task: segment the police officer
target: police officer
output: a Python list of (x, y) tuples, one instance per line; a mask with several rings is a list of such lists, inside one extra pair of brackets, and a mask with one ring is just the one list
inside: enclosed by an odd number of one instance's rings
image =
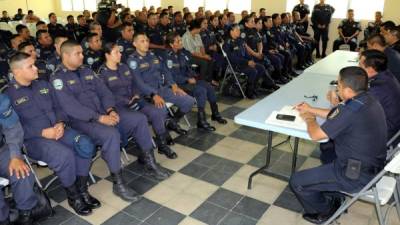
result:
[(219, 112), (215, 92), (212, 86), (207, 82), (203, 80), (196, 81), (196, 75), (189, 65), (191, 54), (187, 50), (183, 49), (182, 40), (178, 33), (171, 33), (167, 35), (167, 46), (171, 48), (165, 53), (163, 60), (169, 70), (170, 70), (175, 82), (186, 91), (194, 96), (196, 100), (198, 109), (198, 119), (197, 126), (208, 131), (215, 131), (215, 127), (211, 126), (206, 119), (205, 109), (206, 101), (209, 101), (212, 114), (211, 119), (221, 124), (226, 124), (227, 122), (221, 115)]
[(51, 77), (52, 84), (55, 89), (55, 95), (62, 108), (63, 112), (69, 115), (71, 127), (91, 137), (94, 143), (101, 146), (102, 154), (102, 158), (106, 161), (112, 177), (113, 183), (113, 192), (121, 198), (127, 201), (135, 201), (139, 200), (138, 194), (133, 189), (129, 188), (123, 179), (122, 174), (120, 156), (120, 148), (121, 136), (118, 130), (120, 129), (125, 141), (131, 134), (143, 151), (146, 173), (158, 178), (167, 176), (156, 165), (152, 153), (152, 145), (146, 119), (137, 117), (138, 121), (129, 119), (116, 112), (114, 99), (112, 94), (104, 84), (94, 73), (90, 68), (82, 66), (83, 57), (81, 45), (71, 39), (62, 44), (61, 51), (62, 64), (56, 70)]
[(103, 31), (101, 25), (97, 22), (91, 22), (89, 25), (89, 33), (85, 33), (84, 36), (84, 37), (81, 42), (80, 41), (82, 47), (84, 51), (88, 49), (89, 48), (89, 44), (87, 39), (87, 35), (90, 33), (95, 33), (99, 36), (103, 44)]
[(340, 37), (334, 41), (333, 46), (333, 51), (335, 51), (339, 49), (340, 45), (345, 44), (349, 44), (350, 46), (350, 50), (354, 52), (357, 46), (357, 37), (361, 30), (361, 26), (359, 22), (354, 21), (354, 11), (353, 9), (349, 9), (347, 13), (347, 19), (342, 20), (342, 21), (338, 27), (338, 31)]
[(37, 54), (37, 58), (41, 60), (46, 61), (54, 54), (55, 49), (53, 44), (53, 40), (48, 31), (44, 30), (38, 30), (36, 33), (37, 44), (36, 49)]
[(255, 99), (257, 94), (256, 91), (256, 84), (258, 80), (264, 78), (265, 82), (266, 88), (271, 88), (275, 90), (279, 88), (274, 82), (274, 81), (267, 76), (266, 70), (264, 66), (260, 64), (253, 61), (251, 56), (248, 53), (246, 49), (246, 45), (243, 40), (239, 38), (240, 36), (240, 29), (238, 25), (234, 24), (228, 29), (229, 33), (229, 37), (225, 43), (224, 42), (223, 48), (227, 55), (231, 63), (241, 72), (247, 75), (247, 79), (246, 96), (251, 99)]
[(218, 17), (219, 23), (217, 30), (218, 34), (217, 35), (217, 39), (219, 42), (223, 42), (225, 40), (230, 36), (228, 31), (230, 26), (228, 23), (228, 19), (226, 14), (225, 16), (224, 14)]
[(133, 39), (134, 29), (131, 23), (123, 23), (120, 28), (121, 32), (121, 36), (117, 41), (118, 46), (119, 46), (122, 57), (121, 62), (126, 63), (127, 58), (135, 51), (135, 49), (133, 45)]
[(18, 24), (15, 28), (17, 32), (24, 40), (25, 41), (29, 41), (33, 43), (37, 43), (36, 42), (35, 38), (30, 35), (30, 31), (27, 26), (22, 24)]
[(165, 42), (166, 36), (167, 34), (174, 31), (172, 24), (171, 26), (171, 21), (170, 21), (168, 13), (164, 12), (165, 13), (161, 13), (159, 17), (159, 29), (161, 30), (161, 34)]
[(54, 72), (57, 67), (57, 66), (61, 64), (61, 46), (64, 42), (68, 40), (69, 39), (65, 36), (57, 36), (54, 41), (55, 50), (54, 54), (47, 62), (46, 67), (49, 71)]
[(104, 62), (104, 53), (102, 49), (102, 41), (97, 33), (90, 33), (87, 35), (88, 47), (84, 53), (84, 64), (89, 66), (93, 71), (97, 73), (100, 67)]
[(132, 74), (126, 64), (121, 64), (121, 54), (118, 45), (114, 43), (107, 43), (105, 46), (105, 54), (106, 62), (100, 69), (99, 75), (115, 97), (117, 109), (119, 111), (138, 111), (146, 115), (150, 122), (156, 135), (156, 143), (158, 148), (158, 152), (167, 156), (167, 157), (172, 159), (177, 158), (177, 154), (173, 150), (168, 147), (167, 142), (168, 132), (165, 126), (168, 113), (167, 108), (157, 108), (140, 97), (140, 93), (137, 87), (136, 75)]
[(47, 68), (46, 62), (42, 60), (38, 60), (37, 57), (35, 48), (32, 43), (28, 42), (24, 42), (20, 44), (18, 48), (19, 52), (23, 52), (30, 55), (32, 59), (33, 59), (38, 70), (38, 79), (42, 80), (49, 81), (49, 77), (52, 71)]
[(163, 51), (165, 48), (164, 41), (165, 43), (165, 38), (164, 34), (160, 28), (158, 23), (158, 19), (156, 14), (154, 13), (149, 13), (148, 16), (146, 33), (150, 41), (150, 48), (153, 49), (154, 53), (161, 55)]
[(50, 12), (48, 16), (49, 22), (48, 26), (47, 24), (48, 30), (48, 31), (53, 39), (57, 36), (62, 35), (67, 35), (66, 30), (64, 26), (58, 23), (57, 24), (57, 19), (56, 14), (52, 12), (51, 14)]
[[(149, 99), (157, 108), (164, 108), (166, 102), (172, 103), (178, 107), (178, 111), (174, 113), (175, 120), (177, 121), (190, 111), (195, 102), (194, 98), (193, 98), (188, 95), (181, 89), (177, 85), (174, 81), (169, 70), (165, 68), (165, 66), (153, 52), (149, 51), (149, 40), (144, 32), (136, 32), (134, 36), (134, 44), (136, 51), (128, 58), (127, 63), (133, 74), (137, 76), (138, 86), (142, 96)], [(175, 127), (167, 127), (170, 129), (175, 131), (180, 134), (185, 134), (186, 132), (182, 129)]]
[[(5, 94), (0, 94), (0, 132), (2, 138), (0, 142), (0, 177), (8, 178), (16, 205), (19, 212), (18, 224), (23, 225), (29, 225), (33, 224), (33, 218), (32, 213), (38, 206), (38, 199), (33, 190), (34, 182), (34, 178), (24, 161), (20, 150), (22, 146), (24, 133), (20, 123), (18, 117), (13, 109), (9, 98)], [(4, 194), (2, 190), (2, 186), (0, 186), (0, 225), (10, 225), (9, 211), (9, 207), (4, 199)]]
[(100, 202), (89, 194), (87, 187), (89, 169), (94, 151), (94, 146), (89, 137), (80, 134), (76, 131), (65, 127), (68, 122), (68, 118), (61, 111), (54, 98), (54, 91), (46, 81), (34, 81), (38, 78), (37, 69), (34, 65), (34, 59), (29, 55), (25, 53), (19, 53), (11, 59), (11, 69), (14, 75), (14, 78), (6, 91), (6, 93), (10, 98), (15, 109), (20, 118), (25, 132), (24, 139), (25, 146), (27, 147), (29, 157), (47, 163), (50, 169), (55, 171), (67, 193), (69, 204), (77, 214), (85, 216), (91, 214), (92, 210), (101, 206)]
[(65, 34), (59, 34), (52, 39), (54, 39), (58, 36), (63, 36), (68, 35), (69, 38), (76, 40), (78, 40), (78, 25), (79, 24), (75, 23), (74, 18), (72, 15), (68, 15), (67, 18), (67, 24), (65, 26)]
[[(312, 23), (312, 27), (314, 31), (314, 38), (317, 42), (316, 55), (317, 58), (325, 57), (326, 55), (327, 44), (329, 39), (328, 40), (329, 30), (329, 25), (331, 21), (332, 16), (335, 11), (335, 9), (331, 6), (329, 4), (325, 4), (325, 0), (320, 0), (320, 3), (315, 5), (312, 14), (311, 19)], [(322, 38), (322, 54), (321, 56), (320, 47), (320, 41)]]
[(84, 38), (89, 32), (89, 28), (83, 15), (78, 15), (77, 20), (78, 24), (76, 29), (75, 32), (76, 42), (77, 40), (80, 44)]
[(182, 14), (180, 11), (178, 11), (174, 13), (173, 25), (173, 29), (181, 36), (185, 33), (187, 29), (187, 25), (185, 23), (183, 19)]
[(299, 0), (300, 3), (295, 6), (292, 11), (292, 12), (296, 11), (300, 13), (300, 21), (299, 21), (304, 27), (306, 31), (308, 28), (309, 23), (308, 19), (309, 13), (310, 15), (310, 10), (308, 5), (304, 3), (304, 0)]
[[(338, 192), (356, 193), (363, 187), (383, 168), (386, 157), (387, 128), (384, 111), (378, 101), (367, 92), (368, 86), (368, 78), (366, 73), (361, 67), (347, 67), (340, 70), (338, 81), (338, 94), (343, 101), (337, 106), (330, 110), (313, 108), (306, 103), (296, 106), (306, 123), (309, 135), (315, 141), (329, 138), (334, 140), (337, 158), (331, 163), (314, 168), (301, 171), (293, 174), (289, 182), (290, 187), (302, 205), (305, 211), (303, 218), (311, 223), (322, 224), (340, 207), (343, 196)], [(316, 116), (328, 119), (320, 126), (316, 121)], [(327, 192), (335, 192), (331, 198)]]
[(375, 21), (371, 22), (368, 22), (368, 24), (364, 31), (364, 40), (360, 41), (360, 42), (359, 46), (362, 47), (366, 48), (368, 38), (373, 35), (378, 34), (380, 34), (380, 28), (383, 22), (382, 19), (382, 12), (378, 11), (376, 12), (375, 13)]

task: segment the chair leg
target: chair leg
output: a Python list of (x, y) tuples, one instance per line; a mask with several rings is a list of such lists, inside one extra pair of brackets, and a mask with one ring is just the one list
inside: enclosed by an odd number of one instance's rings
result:
[(378, 194), (376, 186), (372, 189), (372, 190), (374, 194), (375, 204), (375, 208), (377, 215), (379, 224), (381, 225), (385, 225), (385, 219), (383, 217), (380, 203)]
[(38, 186), (43, 189), (43, 186), (38, 177), (32, 166), (32, 165), (28, 158), (26, 154), (23, 154), (24, 159), (26, 163), (31, 171), (35, 179)]
[(221, 83), (220, 86), (219, 94), (222, 94), (224, 84), (225, 84), (227, 76), (228, 76), (228, 69), (229, 71), (228, 67), (225, 71), (225, 73)]
[(400, 182), (399, 184), (400, 180), (398, 175), (396, 178), (396, 190), (394, 191), (394, 195), (396, 207), (397, 214), (400, 221), (400, 195), (399, 197), (400, 193)]
[(122, 146), (121, 150), (125, 158), (128, 163), (130, 162), (130, 159), (127, 153), (125, 148), (123, 147)]
[(183, 117), (186, 123), (187, 123), (188, 129), (192, 128), (191, 127), (191, 125), (186, 115), (183, 116)]
[(47, 183), (43, 189), (43, 190), (47, 190), (51, 185), (54, 181), (56, 181), (58, 177), (56, 176), (54, 177)]
[(93, 184), (96, 184), (97, 182), (92, 173), (89, 171), (89, 174), (88, 174)]

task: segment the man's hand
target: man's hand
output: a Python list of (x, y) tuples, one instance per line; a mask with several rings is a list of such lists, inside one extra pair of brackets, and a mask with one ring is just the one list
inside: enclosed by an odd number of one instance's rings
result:
[(313, 121), (315, 121), (316, 117), (312, 114), (308, 112), (302, 112), (304, 113), (300, 113), (300, 117), (306, 122)]
[(187, 95), (187, 93), (180, 88), (175, 84), (176, 85), (172, 85), (172, 91), (175, 95), (182, 96)]
[(55, 124), (54, 128), (56, 129), (56, 140), (61, 139), (59, 138), (63, 137), (64, 133), (64, 128), (65, 126), (63, 122), (58, 122), (60, 123)]
[(302, 102), (304, 103), (301, 103), (295, 106), (296, 111), (297, 110), (301, 113), (310, 113), (310, 112), (312, 108), (308, 103)]
[(160, 96), (158, 95), (154, 95), (153, 97), (154, 105), (158, 108), (163, 108), (165, 104), (165, 103), (164, 99)]
[(212, 59), (212, 57), (210, 55), (206, 54), (204, 56), (205, 59), (211, 61)]
[(340, 101), (338, 95), (337, 96), (336, 91), (330, 90), (329, 92), (328, 90), (327, 96), (327, 100), (334, 106), (338, 105)]
[(41, 134), (42, 136), (43, 137), (47, 139), (53, 140), (57, 140), (58, 132), (56, 128), (52, 127), (44, 129), (43, 129)]
[(107, 115), (102, 115), (100, 116), (98, 121), (102, 124), (109, 126), (114, 126), (118, 123), (117, 122), (114, 117)]
[(251, 61), (248, 61), (248, 66), (249, 66), (253, 68), (257, 65), (256, 64), (253, 60), (249, 60)]
[(120, 118), (117, 112), (113, 111), (112, 110), (109, 114), (109, 117), (110, 115), (113, 119), (114, 117), (115, 122), (118, 123), (119, 123), (120, 119)]
[(195, 78), (190, 78), (186, 81), (190, 84), (194, 84), (193, 85), (197, 83), (195, 82), (197, 82)]
[(30, 170), (28, 166), (26, 165), (24, 161), (18, 158), (12, 158), (9, 163), (9, 172), (10, 176), (14, 176), (12, 175), (16, 174), (14, 175), (18, 178), (16, 179), (24, 178), (29, 175)]

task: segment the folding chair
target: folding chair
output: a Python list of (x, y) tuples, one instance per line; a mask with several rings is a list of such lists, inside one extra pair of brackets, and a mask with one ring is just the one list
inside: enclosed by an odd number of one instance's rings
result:
[[(222, 43), (218, 43), (219, 46), (222, 52), (223, 56), (226, 60), (227, 62), (227, 66), (223, 79), (221, 83), (220, 90), (219, 92), (222, 93), (224, 85), (229, 76), (233, 76), (237, 85), (238, 86), (243, 97), (244, 98), (246, 98), (246, 96), (240, 83), (239, 78), (232, 65), (225, 51), (223, 50)], [(243, 73), (240, 73), (239, 76), (247, 76)]]
[(348, 51), (350, 51), (350, 45), (348, 44), (343, 44), (339, 46), (339, 50)]
[[(393, 194), (394, 196), (398, 216), (400, 220), (399, 182), (400, 168), (400, 145), (396, 148), (397, 154), (386, 165), (383, 170), (378, 173), (369, 183), (362, 188), (362, 190), (355, 194), (343, 193), (344, 194), (351, 197), (351, 199), (347, 200), (323, 225), (329, 225), (344, 212), (355, 202), (359, 200), (375, 203), (375, 207), (378, 219), (380, 225), (385, 225), (387, 213), (383, 214), (382, 211), (381, 206), (386, 205), (390, 199)], [(388, 176), (385, 174), (390, 174), (394, 176)]]
[(394, 151), (396, 150), (395, 147), (400, 141), (400, 129), (387, 143), (387, 147), (388, 151), (387, 156), (387, 160), (390, 160), (396, 152)]
[(9, 180), (5, 178), (1, 177), (0, 178), (0, 186), (1, 186), (5, 187), (9, 185)]
[[(170, 115), (173, 116), (174, 116), (173, 110), (170, 108), (175, 105), (174, 104), (169, 102), (166, 102), (165, 104), (168, 110)], [(188, 120), (186, 115), (182, 116), (187, 124), (189, 130), (191, 128), (191, 124), (190, 124), (189, 120)]]

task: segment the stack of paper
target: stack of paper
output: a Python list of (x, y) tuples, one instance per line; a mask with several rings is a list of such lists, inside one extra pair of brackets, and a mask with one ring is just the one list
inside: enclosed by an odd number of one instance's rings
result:
[[(265, 122), (271, 125), (278, 126), (295, 129), (298, 130), (302, 130), (306, 131), (307, 130), (307, 126), (305, 122), (300, 116), (298, 111), (294, 109), (293, 110), (293, 106), (284, 106), (281, 110), (272, 112)], [(278, 114), (290, 115), (296, 117), (295, 121), (290, 121), (280, 120), (276, 119), (276, 118)]]

